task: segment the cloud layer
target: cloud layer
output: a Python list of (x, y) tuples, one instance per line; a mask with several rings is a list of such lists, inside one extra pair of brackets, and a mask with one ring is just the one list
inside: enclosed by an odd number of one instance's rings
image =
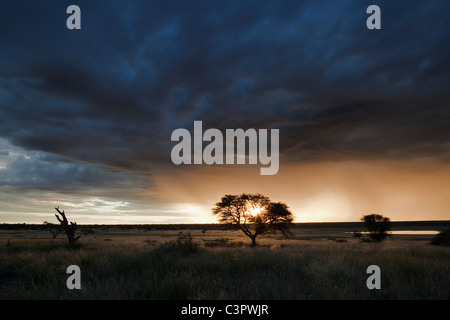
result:
[(0, 4), (0, 136), (3, 148), (0, 152), (0, 179), (5, 196), (39, 190), (113, 198), (125, 193), (128, 199), (148, 199), (151, 204), (161, 198), (161, 184), (177, 177), (178, 169), (170, 162), (171, 132), (180, 127), (191, 129), (195, 120), (202, 120), (205, 128), (279, 128), (282, 163), (291, 168), (326, 161), (425, 161), (439, 165), (448, 165), (450, 157), (450, 93), (450, 23), (446, 13), (450, 8), (448, 1), (376, 1), (382, 11), (382, 29), (374, 31), (365, 28), (367, 1), (174, 1), (122, 1), (78, 1), (82, 14), (82, 30), (70, 31), (65, 28), (67, 3), (17, 1)]

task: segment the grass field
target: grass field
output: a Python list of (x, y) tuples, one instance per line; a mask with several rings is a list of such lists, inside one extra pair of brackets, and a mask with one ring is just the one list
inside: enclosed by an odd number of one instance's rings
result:
[[(238, 230), (226, 230), (217, 225), (145, 226), (89, 226), (91, 233), (81, 238), (77, 249), (69, 249), (63, 233), (54, 240), (48, 231), (40, 230), (39, 226), (0, 226), (0, 299), (227, 299), (446, 299), (450, 298), (450, 248), (428, 245), (433, 235), (393, 235), (382, 243), (369, 243), (353, 237), (352, 231), (364, 231), (360, 223), (328, 224), (299, 224), (292, 229), (293, 235), (290, 240), (275, 236), (258, 238), (258, 247), (251, 249), (249, 239)], [(450, 226), (446, 222), (429, 225), (417, 223), (393, 224), (393, 230), (442, 230)], [(70, 265), (78, 265), (81, 270), (81, 290), (69, 290), (66, 286), (67, 275), (66, 268)], [(366, 270), (369, 265), (378, 265), (381, 270), (381, 290), (369, 290), (366, 285), (367, 276)]]

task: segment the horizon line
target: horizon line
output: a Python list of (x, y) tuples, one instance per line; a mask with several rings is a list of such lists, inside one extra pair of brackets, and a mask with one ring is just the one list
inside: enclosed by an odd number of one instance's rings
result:
[[(78, 226), (153, 226), (151, 225), (160, 226), (171, 226), (169, 225), (178, 226), (186, 226), (193, 225), (191, 226), (200, 225), (229, 225), (228, 223), (210, 222), (204, 223), (139, 223), (129, 224), (125, 223), (119, 224), (120, 223), (100, 224), (81, 224), (77, 223)], [(307, 221), (303, 222), (291, 222), (295, 225), (302, 224), (333, 224), (356, 223), (365, 223), (362, 221)], [(450, 220), (391, 220), (391, 223), (422, 223), (437, 222), (450, 223)], [(43, 223), (33, 223), (19, 222), (13, 223), (1, 222), (0, 225), (31, 225), (29, 226), (38, 225), (43, 225)]]

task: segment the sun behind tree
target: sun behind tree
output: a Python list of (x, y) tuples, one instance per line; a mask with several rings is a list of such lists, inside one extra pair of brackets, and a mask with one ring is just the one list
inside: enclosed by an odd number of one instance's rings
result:
[(212, 213), (219, 216), (219, 223), (235, 225), (251, 239), (253, 248), (256, 244), (256, 236), (265, 234), (274, 233), (280, 231), (286, 238), (289, 234), (289, 228), (294, 218), (292, 213), (288, 209), (286, 204), (279, 202), (271, 202), (269, 198), (260, 194), (248, 194), (244, 193), (240, 195), (225, 195), (216, 205), (212, 210)]

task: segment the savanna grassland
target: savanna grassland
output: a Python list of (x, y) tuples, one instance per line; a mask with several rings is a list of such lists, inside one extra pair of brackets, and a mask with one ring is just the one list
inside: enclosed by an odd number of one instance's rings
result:
[[(251, 249), (249, 239), (238, 230), (227, 230), (217, 225), (151, 226), (85, 226), (89, 232), (79, 240), (77, 249), (69, 249), (64, 233), (53, 239), (51, 234), (38, 226), (16, 225), (0, 225), (0, 299), (224, 299), (271, 299), (448, 299), (450, 295), (450, 247), (429, 245), (433, 235), (393, 235), (381, 243), (368, 242), (354, 237), (352, 232), (365, 230), (360, 223), (297, 224), (292, 230), (292, 238), (284, 239), (277, 235), (258, 238), (258, 247)], [(66, 286), (67, 275), (66, 270), (69, 265), (78, 265), (81, 270), (81, 290), (69, 290)], [(369, 290), (366, 285), (367, 276), (366, 270), (369, 265), (378, 265), (381, 270), (381, 290)], [(393, 229), (414, 230), (426, 229), (441, 230), (449, 227), (449, 222), (429, 226), (418, 223), (395, 224)]]

